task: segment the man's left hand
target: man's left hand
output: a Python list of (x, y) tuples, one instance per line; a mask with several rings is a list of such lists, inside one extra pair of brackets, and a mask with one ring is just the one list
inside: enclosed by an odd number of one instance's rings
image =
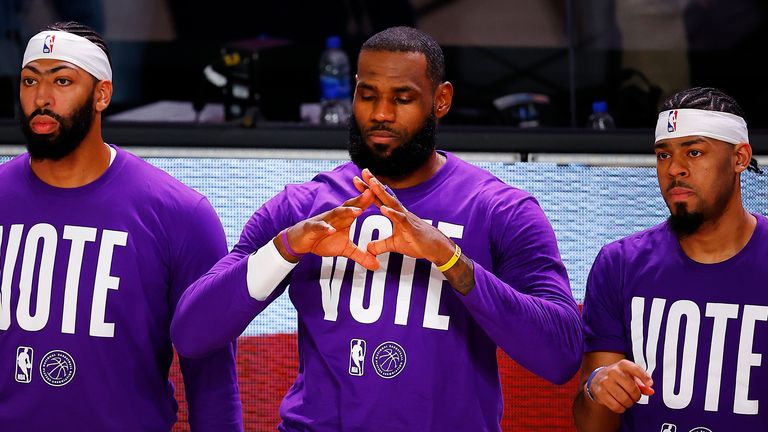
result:
[(424, 258), (439, 266), (449, 261), (455, 252), (455, 244), (438, 229), (407, 210), (397, 199), (386, 191), (384, 185), (373, 176), (367, 168), (362, 171), (363, 179), (357, 177), (353, 179), (356, 188), (362, 193), (368, 188), (372, 191), (376, 198), (375, 204), (379, 207), (381, 213), (391, 221), (393, 225), (392, 236), (369, 242), (366, 250), (375, 256), (387, 252), (395, 252), (415, 258)]

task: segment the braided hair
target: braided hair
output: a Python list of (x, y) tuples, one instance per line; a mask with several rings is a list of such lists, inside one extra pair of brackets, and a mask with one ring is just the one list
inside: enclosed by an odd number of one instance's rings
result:
[[(735, 99), (716, 88), (710, 87), (696, 87), (681, 91), (673, 95), (664, 101), (661, 106), (661, 111), (677, 109), (696, 109), (729, 113), (744, 118), (745, 116), (744, 112)], [(747, 170), (761, 174), (763, 173), (756, 160), (752, 157)]]
[(434, 38), (427, 34), (421, 31), (410, 27), (400, 26), (386, 29), (374, 35), (365, 42), (361, 47), (361, 51), (377, 51), (410, 52), (420, 53), (425, 56), (427, 64), (427, 75), (436, 87), (444, 81), (445, 71), (444, 56), (441, 48)]
[(72, 21), (67, 21), (65, 22), (58, 22), (45, 27), (44, 31), (61, 31), (70, 33), (84, 38), (98, 46), (107, 56), (110, 66), (112, 66), (111, 57), (106, 43), (100, 34), (91, 28), (78, 22)]

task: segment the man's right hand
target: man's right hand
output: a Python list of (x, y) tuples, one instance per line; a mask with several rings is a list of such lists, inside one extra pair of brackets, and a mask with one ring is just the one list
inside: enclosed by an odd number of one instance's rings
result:
[[(286, 234), (290, 248), (297, 254), (313, 253), (320, 256), (346, 256), (369, 270), (377, 270), (380, 266), (378, 259), (367, 251), (361, 249), (350, 240), (349, 231), (351, 225), (362, 212), (374, 202), (375, 198), (371, 190), (367, 190), (357, 196), (347, 201), (340, 206), (300, 222), (287, 229)], [(297, 262), (299, 258), (289, 253), (283, 242), (284, 237), (279, 234), (272, 240), (283, 258), (290, 262)]]
[(642, 395), (653, 395), (654, 391), (652, 388), (653, 382), (651, 377), (642, 367), (626, 359), (603, 367), (594, 375), (590, 384), (590, 391), (596, 402), (601, 404), (618, 414), (622, 414), (639, 400)]

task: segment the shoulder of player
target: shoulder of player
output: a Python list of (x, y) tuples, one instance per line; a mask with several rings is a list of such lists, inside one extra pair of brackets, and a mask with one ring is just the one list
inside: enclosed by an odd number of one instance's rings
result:
[(0, 164), (0, 176), (18, 176), (17, 170), (21, 167), (28, 166), (29, 160), (25, 153), (18, 155), (5, 162)]
[(129, 181), (134, 183), (135, 187), (127, 190), (137, 194), (137, 198), (142, 199), (148, 205), (155, 205), (168, 206), (177, 209), (186, 207), (191, 210), (205, 197), (199, 192), (186, 185), (165, 171), (155, 166), (128, 151), (118, 149), (119, 153), (125, 158), (122, 175), (129, 177)]
[(601, 253), (605, 258), (612, 259), (617, 259), (622, 261), (643, 260), (647, 260), (651, 256), (659, 253), (659, 250), (667, 247), (669, 233), (666, 227), (666, 223), (662, 223), (614, 241), (608, 243), (601, 248)]
[(360, 169), (352, 162), (345, 162), (328, 171), (322, 171), (315, 175), (310, 182), (305, 183), (305, 185), (310, 186), (316, 183), (317, 185), (326, 184), (330, 185), (339, 184), (345, 184), (352, 181), (350, 180), (355, 176), (360, 176)]
[(360, 176), (360, 171), (351, 161), (338, 166), (331, 170), (318, 173), (308, 182), (297, 184), (289, 184), (284, 187), (290, 196), (294, 196), (299, 195), (306, 198), (314, 199), (318, 196), (324, 194), (339, 194), (342, 199), (351, 193), (357, 193), (354, 187), (352, 180), (354, 176)]
[(14, 169), (17, 162), (18, 156), (16, 158), (6, 161), (0, 164), (0, 178), (7, 179), (5, 178), (12, 179), (14, 176)]
[(0, 165), (0, 184), (4, 186), (0, 188), (0, 197), (7, 196), (14, 196), (22, 192), (18, 185), (25, 180), (23, 180), (25, 176), (24, 169), (29, 169), (29, 159), (25, 153), (13, 158), (1, 164)]
[(509, 203), (513, 204), (532, 197), (530, 193), (505, 182), (487, 170), (471, 163), (463, 160), (455, 155), (447, 153), (455, 162), (455, 165), (451, 177), (455, 187), (468, 189), (475, 198), (491, 203)]

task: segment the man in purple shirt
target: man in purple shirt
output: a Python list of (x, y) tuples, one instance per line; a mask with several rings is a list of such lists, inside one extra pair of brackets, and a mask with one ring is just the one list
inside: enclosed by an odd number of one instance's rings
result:
[(235, 340), (252, 320), (290, 285), (289, 295), (298, 312), (299, 373), (280, 406), (281, 431), (350, 431), (384, 429), (392, 431), (499, 431), (503, 404), (496, 361), (497, 345), (532, 372), (556, 383), (565, 383), (577, 370), (582, 345), (580, 320), (552, 229), (534, 198), (449, 153), (435, 151), (435, 126), (450, 108), (454, 88), (444, 78), (443, 51), (431, 37), (413, 28), (393, 27), (375, 35), (363, 45), (359, 58), (349, 147), (352, 160), (301, 185), (290, 185), (255, 212), (234, 249), (182, 295), (170, 332), (180, 353), (200, 357)]
[(605, 246), (598, 255), (588, 278), (583, 314), (586, 339), (581, 374), (582, 387), (574, 402), (574, 415), (579, 431), (663, 431), (692, 432), (744, 430), (765, 430), (768, 420), (768, 368), (761, 359), (768, 350), (768, 292), (762, 289), (768, 278), (768, 221), (761, 215), (749, 213), (741, 203), (740, 175), (746, 170), (760, 171), (753, 158), (743, 111), (731, 97), (714, 88), (694, 88), (677, 93), (665, 102), (657, 124), (655, 142), (659, 188), (671, 214), (666, 222)]
[[(22, 65), (20, 90), (21, 124), (29, 151), (0, 166), (0, 381), (0, 428), (4, 431), (70, 430), (75, 431), (169, 431), (176, 421), (177, 405), (168, 376), (173, 356), (169, 327), (175, 306), (185, 289), (226, 253), (226, 241), (220, 221), (206, 198), (166, 174), (119, 148), (103, 143), (100, 121), (112, 95), (112, 73), (107, 47), (99, 35), (83, 25), (71, 23), (57, 23), (30, 39)], [(242, 431), (241, 410), (236, 376), (234, 343), (228, 343), (201, 359), (180, 358), (192, 431)]]

